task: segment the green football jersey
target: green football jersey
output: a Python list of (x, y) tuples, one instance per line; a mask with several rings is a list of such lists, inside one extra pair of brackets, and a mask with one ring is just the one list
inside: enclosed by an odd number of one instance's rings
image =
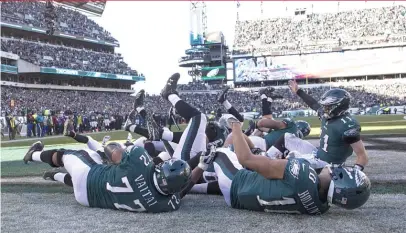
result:
[(310, 167), (308, 162), (304, 159), (289, 159), (286, 166), (283, 179), (279, 180), (267, 179), (258, 173), (250, 170), (242, 169), (237, 172), (232, 182), (230, 194), (232, 208), (279, 213), (298, 213), (314, 215), (325, 213), (329, 208), (328, 202), (319, 201), (318, 188), (319, 179), (316, 172)]
[(285, 123), (286, 127), (283, 129), (279, 129), (270, 131), (267, 135), (264, 136), (264, 138), (266, 142), (267, 149), (269, 149), (280, 137), (286, 133), (291, 133), (296, 135), (297, 136), (298, 136), (297, 133), (298, 130), (295, 121), (289, 118), (285, 118), (281, 121)]
[(153, 177), (155, 170), (155, 166), (151, 158), (143, 148), (134, 146), (135, 147), (128, 147), (123, 153), (123, 157), (121, 163), (117, 165), (93, 165), (88, 175), (87, 182), (87, 188), (88, 200), (91, 207), (107, 208), (114, 209), (119, 209), (138, 212), (154, 212), (152, 213), (173, 211), (179, 209), (181, 199), (179, 194), (169, 195), (160, 194), (155, 187)]
[(318, 148), (317, 155), (318, 158), (329, 163), (338, 164), (344, 163), (348, 157), (352, 155), (353, 151), (352, 147), (345, 140), (349, 133), (352, 136), (359, 135), (361, 130), (360, 125), (357, 120), (350, 115), (346, 114), (339, 117), (328, 120), (322, 118), (321, 126), (320, 143), (320, 147)]

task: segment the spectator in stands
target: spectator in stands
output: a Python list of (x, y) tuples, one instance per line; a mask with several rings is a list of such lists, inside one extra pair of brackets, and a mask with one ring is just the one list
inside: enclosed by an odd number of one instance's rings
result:
[(22, 59), (39, 66), (72, 69), (77, 70), (101, 72), (108, 73), (141, 76), (136, 70), (132, 70), (122, 59), (121, 55), (104, 52), (96, 52), (91, 50), (79, 49), (57, 45), (44, 44), (44, 43), (28, 41), (21, 39), (15, 39), (2, 37), (1, 43), (7, 50), (7, 51), (18, 55)]
[(380, 44), (398, 42), (406, 42), (406, 7), (402, 5), (395, 5), (395, 6), (354, 10), (330, 13), (316, 14), (310, 14), (302, 18), (286, 17), (241, 21), (237, 22), (235, 29), (234, 54), (266, 53), (274, 51), (278, 52), (286, 50), (296, 50), (307, 51), (329, 49), (340, 46), (347, 46), (371, 44)]
[[(59, 6), (57, 6), (54, 11), (55, 11), (57, 18), (55, 25), (57, 31), (68, 34), (87, 37), (108, 42), (117, 42), (117, 40), (112, 37), (111, 34), (101, 27), (96, 23), (80, 12)], [(44, 13), (47, 5), (43, 2), (35, 1), (24, 2), (26, 1), (6, 1), (1, 3), (1, 21), (15, 23), (23, 25), (28, 25), (33, 27), (46, 28), (47, 24), (46, 18)]]
[[(11, 93), (19, 93), (19, 100), (15, 107), (15, 111), (19, 112), (23, 109), (37, 109), (39, 112), (42, 109), (50, 109), (58, 113), (67, 109), (77, 113), (83, 112), (83, 117), (89, 117), (93, 112), (97, 115), (100, 113), (114, 115), (118, 122), (126, 115), (131, 107), (134, 98), (127, 93), (105, 92), (97, 92), (66, 90), (55, 90), (29, 89), (17, 87), (5, 86), (1, 86), (1, 103), (4, 107), (6, 111), (11, 111), (6, 103), (10, 103)], [(350, 86), (342, 87), (350, 92), (353, 97), (352, 107), (359, 107), (364, 110), (364, 109), (382, 104), (383, 107), (388, 106), (402, 106), (406, 104), (406, 85), (398, 83), (374, 84), (367, 82), (361, 86)], [(218, 91), (209, 92), (189, 91), (180, 92), (181, 97), (205, 113), (215, 112), (221, 107), (216, 100)], [(248, 91), (230, 91), (228, 95), (229, 99), (233, 100), (232, 104), (237, 110), (242, 112), (257, 111), (261, 109), (260, 102), (258, 98), (258, 92)], [(273, 112), (281, 113), (282, 111), (289, 110), (307, 109), (306, 105), (299, 99), (291, 94), (287, 88), (276, 89), (275, 94), (283, 96), (285, 98), (276, 100), (273, 102)], [(145, 104), (147, 111), (157, 113), (167, 117), (169, 106), (160, 96), (154, 95), (148, 95), (145, 99)], [(316, 98), (320, 98), (323, 93), (330, 88), (329, 85), (306, 89)], [(65, 119), (61, 113), (54, 126), (62, 125), (62, 130)], [(32, 99), (38, 99), (34, 103)], [(57, 128), (55, 131), (61, 133)]]

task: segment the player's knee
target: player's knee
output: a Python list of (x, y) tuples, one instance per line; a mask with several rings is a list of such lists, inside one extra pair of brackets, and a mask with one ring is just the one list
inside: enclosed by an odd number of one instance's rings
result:
[(50, 166), (57, 167), (63, 167), (64, 165), (62, 159), (63, 156), (65, 151), (64, 149), (59, 149), (61, 150), (58, 150), (53, 154), (52, 159), (52, 163), (53, 165)]
[(67, 173), (64, 178), (64, 184), (68, 185), (69, 186), (73, 187), (72, 178), (69, 173)]

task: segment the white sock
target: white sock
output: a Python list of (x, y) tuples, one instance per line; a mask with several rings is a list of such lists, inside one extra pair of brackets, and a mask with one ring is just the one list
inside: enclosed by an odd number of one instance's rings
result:
[(139, 114), (143, 109), (144, 111), (144, 107), (137, 107), (136, 110)]
[(190, 192), (194, 193), (207, 194), (208, 183), (202, 183), (200, 184), (196, 184), (191, 188)]
[(178, 101), (181, 100), (179, 96), (175, 94), (172, 94), (168, 96), (168, 100), (170, 101), (173, 106), (175, 106)]
[(267, 101), (272, 103), (273, 101), (273, 99), (269, 97), (268, 97), (264, 94), (261, 95), (261, 100), (266, 99)]
[(228, 110), (232, 108), (232, 107), (231, 103), (227, 100), (226, 99), (223, 103), (223, 106)]
[(173, 139), (173, 132), (172, 132), (168, 130), (164, 130), (162, 135), (162, 139), (168, 141), (172, 141)]
[(136, 127), (136, 125), (131, 125), (129, 128), (130, 132), (134, 132), (134, 131)]
[(42, 152), (43, 151), (35, 151), (37, 152), (33, 152), (32, 157), (32, 159), (33, 161), (42, 162), (40, 158), (40, 156)]
[(281, 158), (283, 154), (283, 153), (276, 148), (277, 147), (272, 146), (271, 149), (270, 147), (266, 153), (269, 158), (274, 159)]
[(64, 183), (64, 179), (67, 173), (61, 173), (59, 172), (55, 174), (54, 177), (55, 180), (60, 182), (63, 183)]
[(164, 161), (166, 161), (170, 159), (171, 159), (171, 157), (168, 152), (162, 152), (157, 156), (160, 158)]

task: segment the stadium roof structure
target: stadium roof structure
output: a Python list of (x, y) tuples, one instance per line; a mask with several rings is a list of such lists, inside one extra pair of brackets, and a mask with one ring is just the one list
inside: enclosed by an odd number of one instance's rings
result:
[(86, 12), (92, 14), (99, 16), (101, 16), (104, 11), (106, 3), (106, 0), (102, 1), (96, 1), (92, 0), (94, 1), (58, 1), (58, 3), (63, 4), (67, 6), (76, 8)]

